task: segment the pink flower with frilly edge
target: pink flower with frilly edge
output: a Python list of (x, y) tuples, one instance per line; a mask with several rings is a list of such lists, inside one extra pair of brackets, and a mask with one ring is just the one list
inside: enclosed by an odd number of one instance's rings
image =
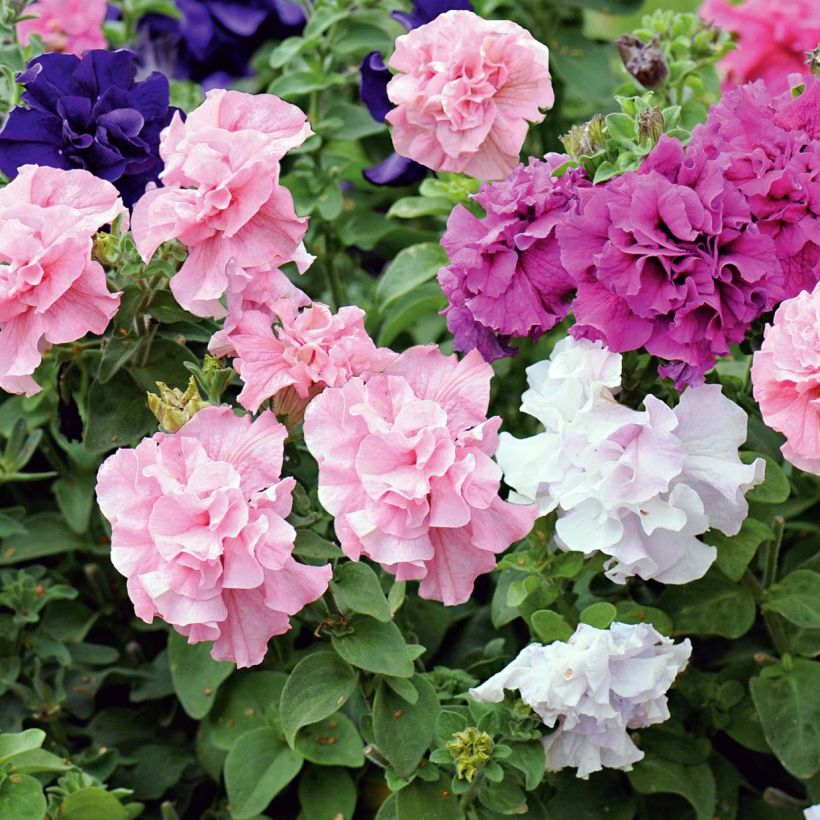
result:
[(134, 449), (121, 449), (107, 459), (99, 470), (96, 492), (100, 508), (112, 525), (111, 560), (127, 580), (127, 589), (138, 617), (149, 623), (158, 615), (192, 643), (215, 641), (211, 652), (213, 659), (234, 661), (239, 667), (256, 665), (263, 660), (270, 637), (289, 631), (290, 617), (323, 594), (332, 574), (330, 566), (303, 566), (291, 557), (296, 532), (284, 519), (290, 513), (294, 478), (280, 478), (286, 429), (268, 411), (255, 420), (236, 416), (228, 406), (203, 408), (174, 435), (158, 434), (144, 440)]
[(24, 8), (24, 15), (33, 17), (17, 23), (16, 30), (21, 45), (27, 45), (32, 35), (39, 35), (43, 41), (47, 51), (57, 51), (80, 55), (88, 49), (104, 49), (108, 47), (102, 28), (106, 16), (107, 6), (106, 0), (37, 0)]
[(468, 600), (476, 577), (495, 568), (496, 554), (528, 533), (537, 514), (535, 507), (509, 504), (498, 496), (501, 472), (492, 458), (498, 443), (499, 417), (486, 418), (492, 369), (475, 350), (461, 360), (443, 355), (434, 345), (407, 349), (383, 374), (353, 378), (340, 388), (329, 388), (312, 400), (306, 411), (304, 429), (306, 445), (319, 463), (319, 500), (335, 518), (336, 534), (345, 553), (356, 561), (364, 554), (401, 580), (421, 580), (419, 595), (453, 605)]
[(178, 113), (161, 137), (160, 153), (166, 165), (161, 177), (165, 187), (147, 192), (133, 208), (132, 230), (140, 255), (147, 263), (161, 243), (175, 238), (189, 247), (189, 257), (171, 281), (171, 290), (179, 303), (197, 316), (225, 317), (226, 312), (219, 300), (230, 288), (232, 265), (241, 270), (262, 268), (269, 270), (289, 261), (299, 249), (308, 221), (296, 215), (290, 192), (279, 183), (280, 161), (287, 151), (300, 145), (312, 132), (303, 111), (270, 94), (255, 95), (219, 89), (208, 92), (205, 102), (189, 114), (184, 123)]
[(722, 0), (706, 0), (701, 7), (700, 14), (704, 19), (712, 21), (722, 28), (737, 35), (738, 47), (723, 59), (722, 64), (726, 71), (725, 86), (730, 87), (761, 78), (772, 93), (788, 90), (788, 75), (796, 73), (807, 74), (806, 52), (816, 47), (820, 41), (820, 7), (815, 0), (746, 0), (738, 5)]
[(113, 221), (125, 209), (115, 187), (83, 170), (66, 170), (28, 165), (22, 167), (18, 176), (0, 191), (0, 388), (10, 392), (31, 395), (41, 390), (31, 376), (42, 360), (42, 355), (51, 345), (75, 341), (90, 332), (102, 334), (119, 305), (119, 295), (108, 292), (105, 271), (91, 256), (94, 233), (102, 226)]
[(395, 51), (387, 63), (396, 73), (387, 86), (388, 97), (395, 106), (384, 118), (391, 124), (393, 144), (397, 152), (435, 170), (463, 173), (482, 179), (503, 179), (515, 168), (530, 123), (543, 120), (542, 110), (553, 106), (554, 97), (548, 65), (548, 49), (517, 24), (507, 21), (487, 21), (469, 11), (453, 10), (440, 15), (431, 22), (397, 38)]
[(754, 395), (760, 406), (764, 423), (785, 435), (787, 440), (782, 449), (784, 457), (800, 469), (820, 476), (820, 283), (810, 293), (804, 292), (782, 303), (775, 314), (773, 324), (767, 327), (761, 349), (755, 353), (751, 373)]

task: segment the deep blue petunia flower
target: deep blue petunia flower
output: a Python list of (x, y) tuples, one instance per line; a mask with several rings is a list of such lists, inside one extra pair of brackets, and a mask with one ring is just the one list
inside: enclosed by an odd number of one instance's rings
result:
[(12, 179), (21, 165), (34, 164), (65, 169), (82, 168), (116, 185), (126, 205), (131, 206), (143, 194), (148, 183), (157, 183), (163, 164), (159, 156), (159, 136), (177, 109), (169, 107), (169, 83), (165, 76), (155, 72), (141, 82), (135, 82), (136, 56), (130, 51), (89, 50), (81, 57), (59, 53), (46, 53), (32, 60), (17, 79), (26, 87), (21, 99), (26, 105), (13, 108), (0, 135), (0, 170)]
[(148, 14), (140, 22), (140, 39), (137, 49), (144, 63), (151, 68), (158, 68), (175, 77), (202, 83), (205, 88), (224, 87), (231, 79), (250, 75), (249, 62), (255, 51), (265, 42), (299, 34), (307, 21), (302, 4), (285, 0), (174, 0), (182, 15), (178, 20), (164, 15)]
[[(394, 107), (387, 96), (387, 86), (391, 75), (380, 52), (374, 51), (366, 55), (360, 67), (360, 98), (374, 119), (383, 122), (387, 113)], [(377, 165), (363, 170), (363, 177), (373, 184), (398, 187), (412, 184), (422, 178), (427, 172), (426, 168), (412, 160), (394, 152)], [(430, 22), (442, 13), (452, 10), (472, 10), (472, 4), (467, 0), (414, 0), (411, 12), (394, 11), (391, 15), (410, 30)]]

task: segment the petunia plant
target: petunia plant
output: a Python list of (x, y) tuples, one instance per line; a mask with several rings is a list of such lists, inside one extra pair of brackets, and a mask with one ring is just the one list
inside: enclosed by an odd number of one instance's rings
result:
[(820, 507), (820, 78), (811, 74), (820, 28), (811, 1), (721, 3), (572, 0), (123, 0), (109, 3), (0, 0), (0, 171), (0, 820), (182, 818), (221, 820), (497, 820), (501, 817), (731, 820), (820, 817), (820, 572), (817, 518)]

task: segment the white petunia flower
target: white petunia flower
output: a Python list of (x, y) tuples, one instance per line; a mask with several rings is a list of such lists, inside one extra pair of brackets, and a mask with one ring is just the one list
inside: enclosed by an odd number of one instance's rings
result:
[(691, 645), (688, 639), (678, 644), (660, 634), (649, 624), (632, 625), (615, 622), (605, 631), (581, 623), (569, 641), (528, 645), (505, 669), (469, 691), (476, 700), (490, 702), (502, 701), (505, 689), (518, 690), (522, 700), (534, 710), (548, 727), (555, 727), (555, 731), (543, 739), (547, 757), (547, 769), (556, 770), (569, 766), (577, 768), (577, 776), (586, 779), (590, 773), (605, 768), (629, 769), (643, 756), (626, 731), (662, 722), (669, 717), (666, 693), (677, 675), (685, 666), (691, 653)]

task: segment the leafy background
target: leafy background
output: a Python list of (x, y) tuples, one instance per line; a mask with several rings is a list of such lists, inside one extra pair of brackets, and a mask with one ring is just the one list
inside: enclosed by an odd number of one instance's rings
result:
[[(750, 413), (748, 456), (767, 458), (767, 480), (749, 494), (751, 514), (737, 537), (712, 536), (719, 559), (703, 579), (678, 588), (634, 579), (623, 588), (604, 579), (599, 560), (555, 551), (549, 517), (501, 559), (498, 572), (480, 579), (471, 602), (451, 609), (423, 599), (367, 562), (345, 563), (316, 497), (316, 465), (299, 441), (288, 444), (289, 465), (299, 482), (292, 522), (298, 529), (296, 553), (302, 560), (336, 564), (330, 595), (301, 612), (291, 633), (273, 639), (264, 665), (244, 672), (211, 660), (208, 645), (191, 646), (159, 621), (149, 626), (135, 619), (121, 579), (108, 562), (108, 528), (94, 503), (95, 472), (106, 454), (157, 430), (144, 398), (158, 380), (183, 388), (192, 372), (207, 398), (231, 402), (238, 389), (232, 373), (204, 355), (215, 324), (186, 314), (173, 300), (166, 285), (185, 253), (170, 244), (145, 268), (127, 234), (100, 235), (96, 251), (124, 299), (106, 337), (54, 348), (37, 377), (47, 387), (34, 398), (5, 397), (0, 412), (0, 818), (94, 820), (129, 818), (370, 818), (408, 820), (526, 814), (563, 820), (651, 818), (798, 818), (804, 805), (820, 802), (820, 556), (820, 481), (781, 462), (779, 437), (763, 425), (751, 395), (747, 368), (759, 335), (709, 376)], [(433, 277), (445, 258), (438, 244), (449, 210), (472, 189), (463, 179), (431, 175), (412, 189), (375, 188), (360, 173), (392, 150), (387, 132), (358, 101), (358, 63), (374, 47), (388, 55), (402, 28), (388, 15), (400, 2), (318, 0), (303, 36), (265, 46), (254, 59), (256, 75), (238, 87), (277, 94), (308, 111), (316, 135), (290, 157), (284, 178), (300, 214), (311, 216), (307, 246), (319, 258), (299, 285), (332, 305), (351, 302), (366, 309), (368, 329), (380, 345), (450, 344), (439, 311), (446, 303)], [(672, 719), (636, 738), (647, 757), (629, 773), (605, 771), (579, 782), (569, 771), (544, 776), (539, 724), (519, 704), (473, 704), (463, 693), (498, 669), (531, 640), (565, 639), (579, 621), (605, 627), (612, 621), (649, 622), (666, 635), (692, 637), (694, 659), (670, 696)], [(614, 93), (626, 80), (611, 42), (653, 8), (693, 9), (687, 0), (645, 5), (629, 0), (484, 0), (475, 9), (485, 16), (513, 19), (550, 46), (557, 106), (528, 137), (527, 153), (561, 150), (559, 136), (594, 114), (615, 111)], [(492, 409), (515, 435), (535, 432), (518, 410), (526, 366), (546, 356), (564, 327), (535, 343), (524, 343), (517, 357), (496, 363)], [(474, 726), (493, 737), (492, 753), (472, 782), (456, 775), (453, 735)], [(625, 401), (673, 391), (654, 380), (647, 356), (625, 357)], [(123, 0), (123, 20), (108, 27), (113, 45), (127, 43), (141, 14), (168, 8), (165, 0)], [(17, 98), (13, 75), (23, 60), (6, 25), (3, 44), (4, 110)], [(190, 110), (202, 97), (194, 85), (174, 83), (174, 102)]]

